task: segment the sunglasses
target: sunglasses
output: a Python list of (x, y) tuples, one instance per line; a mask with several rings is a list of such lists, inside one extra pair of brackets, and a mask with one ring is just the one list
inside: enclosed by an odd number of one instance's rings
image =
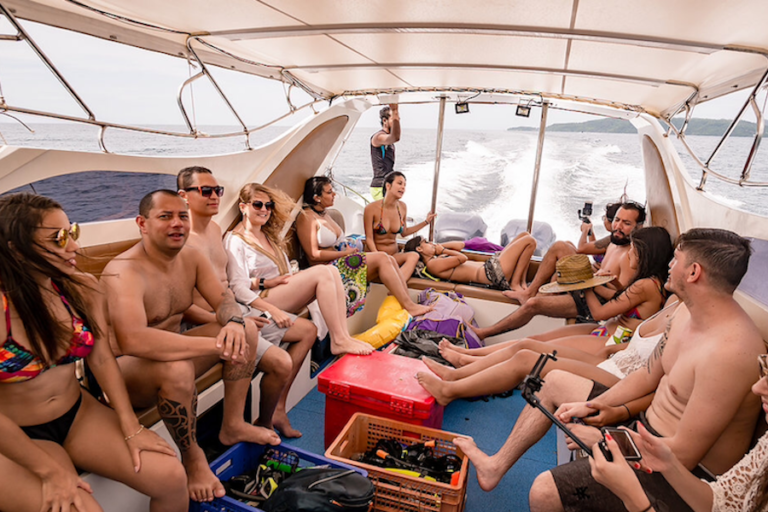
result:
[(252, 207), (256, 210), (261, 210), (264, 206), (268, 211), (272, 211), (275, 205), (274, 201), (269, 201), (265, 203), (261, 201), (255, 201), (251, 203)]
[(199, 186), (197, 187), (188, 187), (183, 190), (187, 192), (194, 191), (198, 191), (202, 197), (210, 198), (215, 191), (217, 197), (221, 198), (224, 193), (224, 186)]
[(760, 374), (760, 378), (765, 378), (768, 374), (768, 354), (762, 354), (758, 356)]
[(72, 223), (70, 229), (39, 226), (43, 229), (56, 229), (57, 231), (54, 236), (50, 237), (56, 244), (60, 248), (65, 248), (70, 240), (77, 241), (80, 236), (80, 227), (78, 223)]

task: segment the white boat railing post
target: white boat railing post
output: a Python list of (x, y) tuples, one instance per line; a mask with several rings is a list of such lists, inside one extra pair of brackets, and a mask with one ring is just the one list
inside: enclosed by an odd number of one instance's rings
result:
[[(436, 146), (435, 166), (434, 173), (431, 207), (430, 212), (436, 212), (437, 194), (439, 182), (439, 177), (441, 161), (442, 145), (444, 129), (444, 124), (446, 101), (447, 97), (443, 95), (440, 99), (438, 126)], [(434, 241), (434, 219), (430, 222), (429, 235), (429, 241)]]
[(543, 101), (537, 147), (532, 187), (527, 224), (527, 231), (532, 234), (535, 207), (539, 178), (544, 139), (545, 135), (547, 117), (549, 105), (549, 101)]

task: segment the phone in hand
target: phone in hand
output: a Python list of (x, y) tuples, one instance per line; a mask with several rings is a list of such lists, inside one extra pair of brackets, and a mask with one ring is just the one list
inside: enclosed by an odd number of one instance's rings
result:
[[(602, 431), (604, 435), (609, 434), (617, 443), (622, 454), (627, 461), (639, 461), (642, 457), (637, 447), (629, 433), (623, 429), (604, 427)], [(599, 443), (600, 450), (609, 462), (613, 460), (612, 454), (608, 448), (605, 439)]]

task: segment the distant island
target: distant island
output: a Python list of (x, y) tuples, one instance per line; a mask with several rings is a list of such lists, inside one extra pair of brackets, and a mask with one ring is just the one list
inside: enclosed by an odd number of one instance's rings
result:
[[(547, 132), (581, 132), (604, 133), (636, 133), (634, 126), (627, 120), (605, 118), (601, 119), (578, 123), (566, 123), (554, 124), (547, 127)], [(686, 135), (722, 136), (732, 121), (724, 119), (692, 119), (686, 131)], [(756, 129), (755, 123), (747, 121), (741, 121), (733, 132), (733, 136), (742, 137), (753, 137)], [(510, 127), (507, 131), (538, 131), (538, 128), (530, 127)], [(679, 128), (682, 124), (682, 120), (676, 118), (672, 123)]]

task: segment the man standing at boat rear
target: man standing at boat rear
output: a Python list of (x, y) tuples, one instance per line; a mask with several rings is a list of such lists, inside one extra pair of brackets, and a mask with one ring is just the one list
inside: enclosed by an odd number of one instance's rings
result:
[[(219, 440), (226, 446), (245, 441), (263, 444), (279, 444), (280, 438), (273, 430), (249, 424), (243, 420), (244, 408), (255, 365), (259, 337), (256, 323), (243, 321), (241, 310), (230, 291), (224, 287), (207, 258), (196, 249), (185, 246), (190, 228), (187, 204), (175, 191), (159, 190), (148, 194), (141, 200), (137, 221), (142, 238), (137, 244), (112, 260), (105, 268), (102, 279), (106, 286), (113, 345), (133, 405), (139, 409), (157, 404), (158, 411), (180, 451), (187, 474), (190, 498), (197, 501), (208, 501), (224, 495), (223, 486), (211, 471), (196, 436), (196, 412), (197, 398), (195, 378), (223, 360), (224, 410)], [(191, 305), (195, 287), (216, 312), (215, 321), (180, 333), (183, 314)]]
[[(292, 428), (286, 413), (286, 401), (288, 392), (317, 336), (317, 329), (309, 320), (291, 315), (290, 326), (280, 327), (273, 321), (261, 316), (261, 311), (241, 305), (245, 319), (256, 323), (260, 330), (261, 339), (257, 348), (257, 370), (264, 372), (260, 385), (259, 416), (255, 424), (267, 428), (274, 427), (286, 437), (295, 438), (302, 436), (300, 432)], [(191, 223), (191, 229), (187, 246), (196, 248), (209, 259), (223, 287), (230, 288), (226, 270), (228, 257), (223, 245), (221, 227), (212, 219), (219, 211), (219, 204), (224, 191), (210, 170), (204, 167), (192, 166), (181, 170), (177, 176), (178, 193), (188, 204)], [(202, 296), (195, 289), (192, 305), (184, 315), (185, 321), (198, 325), (215, 322), (215, 312)], [(283, 342), (288, 343), (287, 353), (277, 346)], [(287, 384), (283, 384), (288, 373)], [(282, 393), (275, 393), (279, 389), (283, 389)]]
[(382, 129), (373, 135), (370, 140), (371, 157), (374, 175), (370, 185), (370, 191), (374, 201), (383, 199), (383, 187), (386, 176), (394, 171), (395, 157), (395, 143), (400, 140), (401, 132), (399, 110), (398, 104), (391, 104), (382, 108), (379, 113)]

